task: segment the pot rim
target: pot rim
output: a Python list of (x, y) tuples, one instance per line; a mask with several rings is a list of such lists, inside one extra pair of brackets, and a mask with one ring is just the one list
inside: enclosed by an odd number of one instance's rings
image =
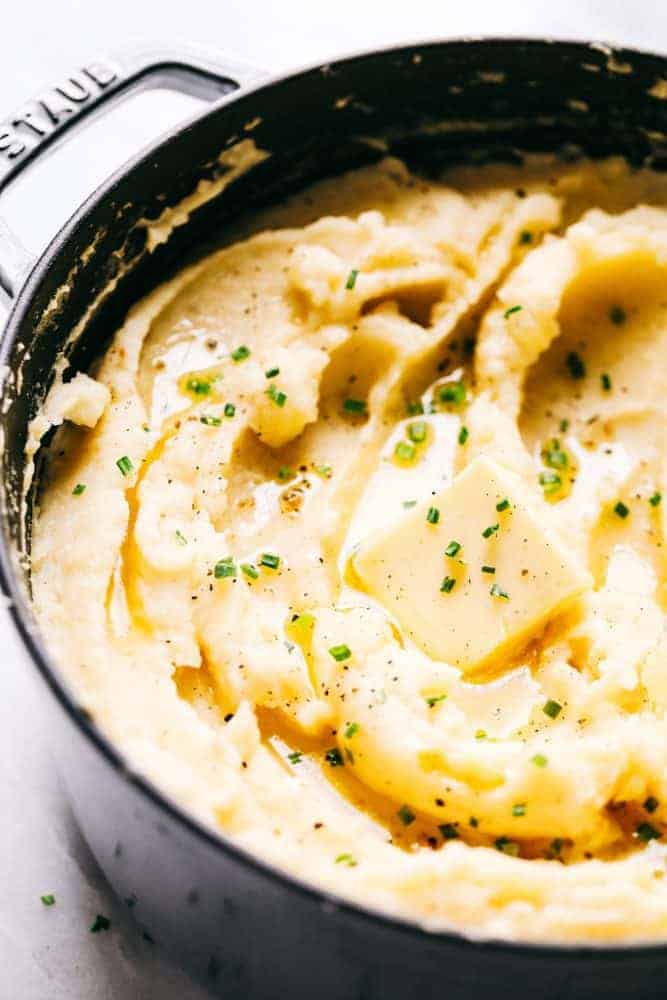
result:
[[(17, 577), (4, 509), (0, 534), (0, 587), (6, 598), (9, 615), (31, 661), (68, 718), (114, 770), (188, 834), (313, 903), (335, 908), (357, 920), (432, 942), (436, 946), (440, 942), (475, 952), (489, 952), (541, 959), (562, 956), (590, 961), (596, 957), (621, 961), (630, 956), (656, 958), (667, 955), (667, 942), (553, 943), (474, 937), (456, 929), (438, 930), (331, 892), (269, 862), (198, 819), (144, 774), (137, 771), (81, 704), (46, 646), (27, 595)], [(554, 37), (507, 35), (497, 36), (458, 36), (351, 50), (331, 60), (303, 64), (294, 69), (267, 76), (247, 87), (242, 87), (212, 103), (166, 131), (115, 170), (85, 198), (39, 254), (13, 300), (0, 341), (0, 368), (6, 370), (9, 353), (15, 342), (20, 321), (48, 271), (51, 262), (78, 227), (122, 179), (194, 123), (216, 114), (220, 108), (267, 88), (316, 71), (331, 71), (344, 64), (377, 56), (411, 56), (425, 49), (440, 49), (472, 44), (501, 47), (547, 45), (581, 48), (582, 56), (591, 49), (608, 57), (618, 51), (629, 57), (646, 56), (667, 62), (665, 54), (609, 42)]]

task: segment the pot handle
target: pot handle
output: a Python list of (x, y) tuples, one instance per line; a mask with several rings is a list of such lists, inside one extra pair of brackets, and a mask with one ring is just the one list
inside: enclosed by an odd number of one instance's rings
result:
[[(251, 87), (265, 80), (267, 75), (255, 68), (195, 47), (180, 46), (175, 49), (164, 48), (126, 48), (122, 53), (99, 57), (80, 66), (0, 122), (0, 194), (31, 162), (62, 140), (65, 135), (101, 111), (109, 108), (129, 93), (165, 85), (190, 95), (212, 100), (223, 97), (241, 87)], [(35, 260), (0, 217), (0, 290), (11, 300), (16, 294)]]

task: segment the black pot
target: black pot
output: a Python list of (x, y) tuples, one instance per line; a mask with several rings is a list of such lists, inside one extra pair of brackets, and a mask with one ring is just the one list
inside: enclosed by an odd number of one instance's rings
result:
[[(23, 280), (27, 259), (5, 227), (0, 228), (0, 283), (14, 301), (0, 356), (8, 369), (0, 421), (6, 447), (2, 452), (3, 539), (0, 554), (2, 583), (29, 658), (52, 693), (58, 762), (79, 826), (119, 897), (137, 899), (133, 914), (152, 936), (226, 998), (317, 995), (322, 1000), (422, 997), (489, 998), (659, 997), (667, 987), (667, 947), (565, 948), (471, 942), (455, 934), (430, 935), (410, 925), (372, 913), (300, 883), (203, 828), (140, 775), (104, 737), (67, 687), (41, 638), (29, 602), (30, 497), (22, 504), (27, 424), (41, 402), (62, 347), (73, 371), (85, 368), (102, 349), (132, 303), (244, 210), (264, 205), (317, 178), (379, 157), (378, 136), (387, 148), (423, 171), (457, 160), (518, 159), (525, 150), (548, 150), (564, 156), (623, 154), (634, 164), (667, 165), (667, 101), (659, 99), (655, 81), (667, 77), (667, 58), (562, 41), (474, 40), (424, 45), (371, 53), (260, 84), (258, 74), (225, 62), (220, 66), (165, 56), (124, 65), (114, 61), (84, 68), (0, 127), (0, 187), (72, 123), (131, 87), (160, 81), (221, 97), (208, 111), (174, 131), (112, 177), (74, 215)], [(221, 171), (218, 153), (245, 135), (272, 154), (190, 215), (165, 243), (149, 251), (144, 223)], [(428, 128), (444, 121), (448, 130)]]

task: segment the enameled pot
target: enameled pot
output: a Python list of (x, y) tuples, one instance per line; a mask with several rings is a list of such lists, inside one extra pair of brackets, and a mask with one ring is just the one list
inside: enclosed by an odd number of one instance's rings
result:
[[(36, 262), (30, 261), (14, 236), (0, 222), (0, 284), (11, 301), (11, 312), (0, 350), (0, 364), (6, 367), (0, 422), (3, 437), (1, 581), (26, 650), (25, 669), (37, 669), (52, 696), (54, 749), (71, 804), (84, 835), (117, 895), (135, 900), (133, 915), (160, 945), (226, 998), (317, 997), (321, 1000), (397, 1000), (414, 996), (470, 999), (662, 997), (667, 989), (667, 947), (570, 948), (469, 941), (455, 934), (434, 935), (328, 895), (264, 863), (201, 826), (139, 774), (105, 738), (68, 688), (40, 636), (29, 602), (30, 493), (23, 497), (27, 425), (41, 402), (63, 349), (71, 373), (86, 367), (105, 346), (130, 306), (216, 234), (218, 241), (240, 213), (273, 202), (313, 180), (394, 152), (416, 169), (432, 170), (454, 161), (519, 160), (524, 151), (550, 151), (562, 156), (623, 154), (634, 164), (667, 167), (667, 58), (579, 43), (504, 39), (451, 41), (369, 53), (272, 80), (232, 62), (165, 53), (97, 61), (80, 69), (0, 125), (0, 192), (27, 164), (93, 112), (103, 110), (130, 89), (162, 83), (213, 98), (215, 103), (122, 168), (81, 206)], [(246, 138), (270, 155), (226, 186), (220, 153)], [(148, 223), (185, 198), (189, 210), (162, 242), (148, 239)]]

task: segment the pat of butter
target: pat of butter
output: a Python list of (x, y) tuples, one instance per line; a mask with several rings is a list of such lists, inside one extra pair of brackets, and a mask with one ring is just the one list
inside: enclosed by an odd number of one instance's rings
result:
[[(389, 526), (369, 536), (351, 558), (358, 585), (386, 607), (412, 639), (431, 656), (470, 671), (490, 664), (537, 633), (547, 621), (591, 584), (590, 576), (549, 527), (542, 523), (531, 507), (527, 491), (517, 478), (484, 456), (475, 459), (450, 485), (427, 504), (411, 510)], [(437, 512), (437, 524), (428, 519), (429, 506)]]

